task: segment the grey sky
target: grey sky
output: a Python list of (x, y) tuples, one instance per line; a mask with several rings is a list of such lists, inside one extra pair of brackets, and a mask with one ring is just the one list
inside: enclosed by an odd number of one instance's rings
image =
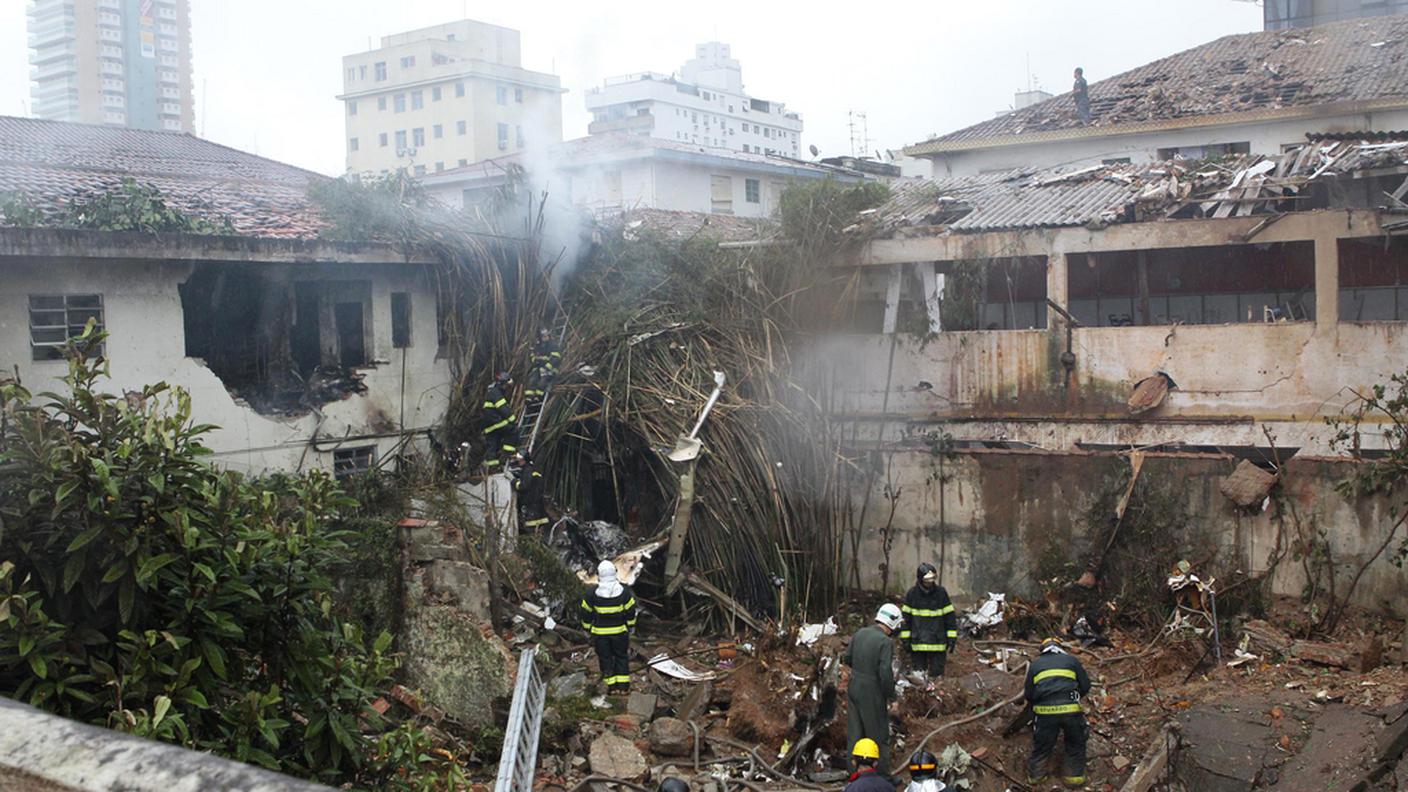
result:
[[(715, 39), (730, 43), (742, 66), (746, 89), (755, 96), (784, 102), (804, 117), (803, 148), (814, 143), (824, 155), (849, 153), (848, 110), (867, 112), (872, 149), (895, 147), (981, 120), (1010, 104), (1013, 91), (1027, 87), (1028, 64), (1040, 87), (1059, 93), (1069, 89), (1072, 68), (1082, 65), (1090, 82), (1227, 34), (1261, 29), (1258, 5), (1236, 0), (931, 0), (875, 3), (773, 2), (542, 2), (490, 3), (461, 0), (192, 0), (197, 129), (212, 140), (331, 174), (343, 168), (343, 116), (339, 101), (341, 55), (366, 49), (380, 35), (467, 17), (516, 28), (522, 32), (524, 67), (559, 73), (564, 84), (564, 135), (585, 135), (584, 91), (608, 76), (637, 71), (675, 72), (697, 42)], [(28, 70), (23, 0), (0, 0), (0, 114), (28, 115)]]

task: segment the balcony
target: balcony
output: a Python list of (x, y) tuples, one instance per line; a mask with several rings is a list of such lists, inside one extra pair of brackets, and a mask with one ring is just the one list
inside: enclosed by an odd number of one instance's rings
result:
[(647, 113), (642, 115), (637, 115), (599, 121), (589, 123), (588, 131), (591, 135), (615, 132), (639, 132), (653, 129), (655, 121), (653, 114)]

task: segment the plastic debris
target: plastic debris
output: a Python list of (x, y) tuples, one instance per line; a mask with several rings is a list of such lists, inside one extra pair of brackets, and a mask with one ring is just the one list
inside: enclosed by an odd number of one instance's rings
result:
[(812, 646), (823, 636), (835, 635), (838, 631), (838, 627), (833, 618), (828, 618), (825, 623), (805, 624), (798, 630), (796, 645), (801, 646)]

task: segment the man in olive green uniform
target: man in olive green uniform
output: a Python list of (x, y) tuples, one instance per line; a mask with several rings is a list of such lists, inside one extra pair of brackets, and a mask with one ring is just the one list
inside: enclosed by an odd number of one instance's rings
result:
[(848, 741), (852, 746), (865, 737), (878, 743), (880, 753), (877, 771), (882, 775), (888, 773), (890, 753), (889, 704), (897, 697), (893, 665), (893, 642), (891, 637), (904, 620), (899, 606), (887, 603), (880, 608), (875, 618), (875, 624), (857, 631), (845, 653), (844, 661), (852, 670), (847, 692), (848, 710)]

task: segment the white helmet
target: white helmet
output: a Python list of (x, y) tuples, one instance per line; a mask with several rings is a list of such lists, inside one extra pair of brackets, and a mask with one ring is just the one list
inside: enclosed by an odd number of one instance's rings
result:
[(886, 603), (879, 608), (875, 617), (875, 621), (893, 630), (898, 630), (902, 624), (903, 618), (901, 611), (898, 606), (891, 603)]

